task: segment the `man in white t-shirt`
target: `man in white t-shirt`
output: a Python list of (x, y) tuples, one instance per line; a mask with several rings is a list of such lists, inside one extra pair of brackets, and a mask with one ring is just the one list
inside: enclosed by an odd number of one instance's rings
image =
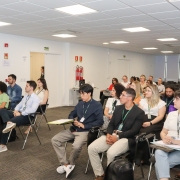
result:
[(130, 82), (128, 82), (128, 78), (125, 74), (122, 78), (122, 81), (121, 83), (126, 89), (127, 87), (128, 86)]

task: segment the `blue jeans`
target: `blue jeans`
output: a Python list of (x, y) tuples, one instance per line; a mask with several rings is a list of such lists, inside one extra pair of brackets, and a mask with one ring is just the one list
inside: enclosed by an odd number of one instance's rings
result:
[(158, 149), (158, 150), (155, 151), (155, 157), (156, 161), (155, 165), (156, 175), (158, 180), (161, 178), (170, 178), (170, 168), (172, 168), (177, 165), (180, 164), (180, 151), (175, 151), (168, 153)]

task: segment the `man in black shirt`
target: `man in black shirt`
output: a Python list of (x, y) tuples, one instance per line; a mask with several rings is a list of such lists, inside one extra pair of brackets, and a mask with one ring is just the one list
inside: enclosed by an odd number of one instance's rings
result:
[[(173, 97), (174, 99), (174, 94), (175, 90), (173, 86), (169, 85), (171, 86), (167, 86), (165, 89), (165, 94), (163, 98), (161, 99), (166, 102), (166, 115), (169, 113), (174, 106)], [(175, 107), (174, 110), (176, 110)]]
[[(87, 138), (88, 132), (92, 127), (97, 127), (97, 126), (101, 127), (103, 123), (103, 112), (101, 104), (93, 99), (92, 98), (93, 92), (93, 88), (92, 86), (88, 84), (84, 84), (84, 85), (80, 87), (80, 93), (82, 100), (75, 106), (74, 110), (70, 113), (68, 118), (71, 119), (77, 118), (75, 119), (70, 129), (62, 131), (53, 137), (51, 141), (58, 158), (60, 165), (57, 169), (57, 172), (61, 174), (66, 172), (66, 179), (71, 174), (75, 167), (75, 161), (79, 155), (83, 145), (87, 142)], [(70, 155), (69, 159), (66, 158), (66, 154), (65, 147), (61, 144), (70, 140), (74, 140), (73, 146)]]
[(135, 137), (139, 132), (141, 128), (145, 115), (143, 110), (142, 110), (133, 103), (133, 101), (136, 95), (135, 90), (131, 88), (126, 88), (122, 93), (120, 97), (120, 101), (122, 105), (116, 106), (113, 116), (111, 120), (107, 129), (107, 134), (106, 136), (104, 135), (99, 138), (90, 144), (88, 148), (89, 157), (95, 174), (96, 178), (95, 180), (103, 180), (104, 176), (104, 173), (99, 154), (100, 153), (107, 151), (107, 165), (109, 165), (114, 159), (114, 157), (124, 153), (135, 148)]

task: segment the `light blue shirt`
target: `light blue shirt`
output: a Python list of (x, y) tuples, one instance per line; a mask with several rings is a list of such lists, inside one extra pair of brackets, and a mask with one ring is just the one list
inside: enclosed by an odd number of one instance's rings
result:
[(35, 113), (40, 103), (40, 100), (38, 96), (34, 93), (30, 94), (32, 95), (25, 95), (21, 102), (15, 107), (15, 110), (21, 112), (21, 113), (23, 116), (27, 115), (31, 113)]

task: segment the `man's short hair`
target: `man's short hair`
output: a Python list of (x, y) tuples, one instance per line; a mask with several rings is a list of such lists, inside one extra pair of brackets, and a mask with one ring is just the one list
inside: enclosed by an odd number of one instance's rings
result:
[(32, 80), (26, 82), (30, 85), (29, 86), (33, 87), (33, 90), (35, 90), (37, 86), (36, 82)]
[(180, 90), (176, 90), (178, 91), (175, 91), (174, 97), (177, 98), (177, 97), (180, 98)]
[(93, 87), (89, 84), (85, 84), (81, 86), (79, 90), (80, 93), (85, 93), (83, 92), (87, 93), (91, 93), (91, 98), (93, 94)]
[(9, 75), (8, 76), (8, 77), (12, 77), (12, 80), (13, 78), (16, 82), (16, 75), (12, 74), (11, 74)]
[(136, 93), (134, 89), (132, 88), (125, 88), (124, 91), (125, 92), (129, 95), (133, 96), (132, 97), (132, 102), (135, 98), (136, 96)]
[(153, 76), (152, 75), (148, 76), (153, 78)]
[(128, 78), (127, 75), (123, 75), (123, 77)]

